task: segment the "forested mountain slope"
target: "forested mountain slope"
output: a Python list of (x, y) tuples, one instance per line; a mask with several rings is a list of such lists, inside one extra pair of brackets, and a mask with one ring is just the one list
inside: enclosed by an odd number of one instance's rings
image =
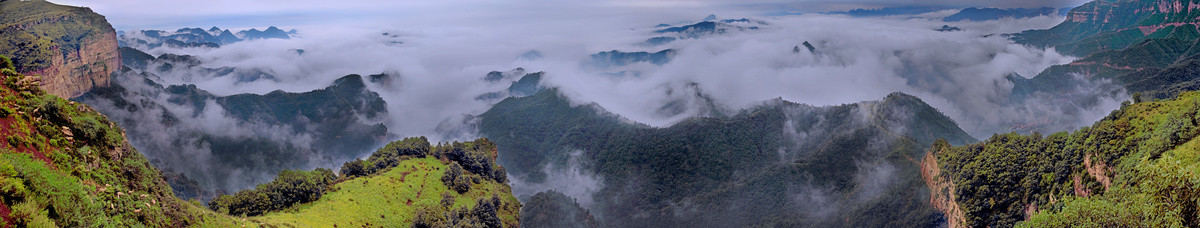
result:
[(158, 170), (125, 140), (124, 133), (117, 125), (87, 106), (54, 96), (37, 87), (38, 77), (17, 74), (7, 58), (0, 57), (4, 83), (0, 88), (3, 98), (0, 102), (0, 130), (6, 139), (0, 146), (0, 212), (4, 224), (19, 227), (139, 226), (164, 227), (197, 225), (234, 226), (241, 221), (213, 213), (202, 207), (175, 198)]
[(1051, 67), (1028, 80), (1017, 77), (1010, 78), (1015, 85), (1013, 94), (1019, 97), (1036, 92), (1063, 93), (1084, 89), (1094, 89), (1078, 83), (1079, 78), (1090, 80), (1110, 80), (1123, 87), (1131, 94), (1137, 93), (1154, 98), (1168, 98), (1180, 92), (1200, 88), (1200, 81), (1190, 69), (1200, 58), (1200, 18), (1200, 1), (1182, 0), (1127, 0), (1111, 1), (1097, 0), (1072, 9), (1067, 16), (1068, 20), (1050, 29), (1025, 31), (1012, 37), (1019, 43), (1037, 46), (1055, 47), (1057, 51), (1081, 57), (1073, 63)]
[(1194, 227), (1200, 224), (1200, 193), (1200, 176), (1197, 171), (1200, 166), (1200, 147), (1199, 128), (1200, 92), (1184, 92), (1174, 99), (1127, 104), (1093, 125), (1074, 132), (1061, 132), (1048, 135), (1035, 134), (1031, 135), (1001, 134), (979, 143), (962, 146), (951, 146), (943, 142), (935, 143), (931, 150), (934, 155), (925, 158), (924, 162), (934, 176), (927, 176), (934, 195), (931, 201), (949, 203), (942, 207), (953, 225), (1001, 227), (1017, 226), (1040, 227)]
[(836, 106), (816, 107), (779, 100), (770, 101), (731, 117), (690, 119), (662, 129), (631, 123), (592, 105), (573, 105), (554, 88), (526, 97), (505, 99), (481, 116), (480, 133), (497, 142), (500, 152), (499, 161), (518, 177), (533, 182), (570, 180), (547, 180), (562, 167), (576, 160), (580, 170), (596, 174), (602, 181), (597, 192), (576, 197), (595, 198), (590, 208), (604, 226), (628, 227), (745, 226), (927, 226), (939, 223), (933, 208), (924, 201), (928, 193), (920, 181), (916, 159), (924, 155), (924, 148), (938, 138), (947, 138), (960, 145), (975, 141), (941, 113), (912, 96), (896, 92), (882, 100)]
[[(276, 180), (247, 191), (219, 198), (208, 206), (222, 213), (210, 210), (196, 201), (187, 202), (175, 197), (159, 170), (127, 142), (123, 130), (87, 105), (70, 101), (48, 94), (37, 86), (38, 77), (17, 74), (8, 58), (0, 58), (0, 69), (4, 83), (0, 87), (0, 132), (6, 139), (0, 146), (0, 226), (31, 227), (137, 227), (215, 227), (305, 225), (343, 225), (409, 226), (415, 223), (429, 224), (435, 227), (476, 225), (490, 227), (516, 227), (520, 205), (510, 192), (504, 170), (493, 162), (497, 153), (494, 145), (485, 139), (468, 142), (432, 146), (423, 138), (412, 138), (392, 143), (376, 152), (369, 160), (348, 163), (339, 176), (326, 168), (309, 171), (283, 171)], [(262, 214), (266, 216), (245, 218), (240, 216)]]

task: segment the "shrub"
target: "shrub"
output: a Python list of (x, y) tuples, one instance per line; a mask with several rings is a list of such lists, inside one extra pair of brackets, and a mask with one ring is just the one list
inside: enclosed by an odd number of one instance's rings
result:
[(501, 227), (501, 222), (497, 214), (497, 212), (501, 202), (497, 196), (493, 195), (490, 199), (486, 198), (479, 199), (475, 207), (471, 211), (471, 213), (479, 223), (487, 227)]
[(364, 161), (360, 159), (355, 160), (344, 163), (340, 170), (340, 173), (343, 178), (350, 178), (368, 175), (367, 171), (364, 166)]
[(315, 201), (320, 198), (326, 188), (336, 180), (336, 176), (328, 169), (319, 168), (311, 171), (299, 171), (285, 170), (274, 180), (268, 183), (259, 185), (252, 189), (239, 192), (233, 195), (222, 195), (208, 204), (211, 209), (233, 215), (256, 216), (267, 212), (285, 209), (294, 205)]
[(446, 208), (449, 208), (454, 205), (455, 197), (454, 195), (449, 193), (450, 192), (443, 192), (442, 196), (443, 198), (441, 201), (442, 206)]
[(500, 207), (501, 203), (498, 197), (494, 195), (490, 198), (481, 198), (473, 209), (463, 208), (442, 210), (427, 208), (418, 209), (412, 227), (422, 228), (463, 227), (502, 227), (502, 223), (497, 214), (497, 209)]
[(12, 61), (8, 57), (1, 55), (0, 56), (0, 69), (4, 69), (15, 70), (15, 66)]
[(466, 192), (470, 190), (471, 185), (470, 181), (470, 177), (466, 175), (461, 167), (457, 164), (450, 164), (443, 175), (441, 179), (446, 186), (455, 191), (461, 194)]

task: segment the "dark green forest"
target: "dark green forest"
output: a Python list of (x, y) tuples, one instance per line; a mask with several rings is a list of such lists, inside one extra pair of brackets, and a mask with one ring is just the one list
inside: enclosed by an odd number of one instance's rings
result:
[[(497, 142), (501, 154), (499, 160), (516, 176), (533, 181), (544, 181), (543, 167), (565, 163), (573, 151), (581, 151), (582, 166), (603, 178), (603, 188), (595, 194), (596, 208), (590, 208), (604, 225), (644, 227), (662, 226), (679, 227), (703, 225), (734, 226), (926, 226), (938, 223), (938, 216), (924, 200), (928, 191), (920, 181), (915, 160), (924, 154), (924, 148), (938, 138), (948, 138), (957, 144), (975, 142), (951, 120), (913, 96), (895, 93), (880, 101), (825, 107), (815, 107), (778, 100), (764, 106), (747, 110), (730, 117), (689, 119), (663, 129), (633, 124), (588, 105), (573, 106), (553, 88), (528, 97), (506, 99), (481, 116), (480, 132)], [(874, 175), (893, 181), (874, 182), (861, 179)]]
[[(1200, 92), (1186, 92), (1173, 99), (1127, 103), (1094, 125), (1072, 132), (1060, 132), (1046, 136), (1039, 134), (1026, 135), (1008, 134), (996, 135), (982, 143), (953, 147), (940, 142), (932, 148), (943, 171), (955, 184), (957, 202), (963, 209), (968, 227), (1007, 227), (1011, 226), (1046, 227), (1194, 227), (1198, 225), (1200, 196), (1197, 192), (1200, 181), (1197, 171), (1200, 141), (1195, 140), (1199, 130)], [(1029, 215), (1029, 208), (1036, 212)]]

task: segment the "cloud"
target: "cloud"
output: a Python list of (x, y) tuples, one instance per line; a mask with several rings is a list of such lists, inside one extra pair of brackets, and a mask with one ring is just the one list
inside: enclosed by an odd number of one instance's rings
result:
[(584, 153), (581, 151), (575, 151), (570, 154), (566, 162), (562, 164), (554, 164), (545, 166), (542, 171), (545, 175), (544, 180), (537, 182), (526, 180), (516, 176), (509, 175), (510, 184), (513, 188), (514, 194), (518, 196), (531, 196), (538, 193), (551, 190), (559, 192), (572, 198), (584, 208), (592, 209), (595, 202), (593, 195), (603, 188), (602, 178), (591, 171), (583, 167), (581, 163), (580, 156)]
[[(301, 126), (305, 123), (275, 125), (254, 121), (243, 121), (228, 115), (220, 104), (211, 99), (200, 100), (205, 105), (199, 106), (170, 102), (171, 95), (144, 82), (145, 77), (133, 72), (121, 72), (114, 82), (125, 88), (124, 92), (111, 92), (107, 94), (121, 98), (102, 97), (87, 97), (82, 100), (121, 124), (125, 129), (130, 142), (157, 165), (165, 170), (181, 173), (196, 181), (206, 190), (238, 190), (273, 179), (277, 172), (286, 168), (330, 167), (333, 163), (320, 156), (312, 147), (315, 135), (295, 130), (293, 126)], [(235, 154), (220, 150), (230, 148), (227, 143), (255, 144), (243, 146), (267, 150), (285, 151), (291, 155), (286, 159), (275, 158), (263, 151), (248, 151), (244, 154)]]
[[(303, 92), (323, 88), (345, 74), (388, 74), (389, 83), (368, 83), (368, 87), (387, 101), (388, 117), (382, 121), (395, 137), (428, 135), (432, 141), (462, 140), (470, 137), (471, 116), (481, 114), (498, 101), (476, 100), (480, 94), (505, 90), (517, 77), (491, 82), (482, 79), (488, 72), (522, 67), (529, 72), (544, 71), (543, 84), (556, 87), (575, 104), (593, 104), (632, 121), (661, 128), (691, 117), (729, 114), (776, 98), (814, 105), (835, 105), (880, 99), (895, 91), (913, 94), (946, 114), (977, 138), (1011, 130), (1013, 124), (1042, 123), (1045, 117), (1054, 117), (1047, 129), (1066, 129), (1090, 123), (1117, 106), (1123, 95), (1106, 89), (1080, 89), (1065, 102), (1059, 96), (1035, 95), (1023, 100), (1010, 99), (1012, 85), (1005, 77), (1013, 73), (1029, 78), (1049, 66), (1074, 60), (1051, 49), (1030, 48), (1007, 40), (1002, 34), (1037, 28), (1048, 28), (1064, 20), (1060, 16), (981, 22), (944, 22), (931, 18), (858, 18), (818, 14), (765, 18), (760, 28), (679, 41), (656, 47), (643, 46), (643, 41), (654, 36), (654, 24), (695, 20), (715, 11), (725, 19), (756, 15), (756, 5), (715, 10), (727, 2), (661, 2), (603, 1), (599, 2), (523, 1), (508, 3), (478, 0), (473, 8), (453, 9), (443, 3), (411, 2), (352, 2), (326, 9), (351, 14), (372, 3), (372, 9), (399, 9), (394, 12), (366, 11), (364, 18), (350, 17), (322, 22), (296, 21), (301, 37), (289, 40), (251, 40), (217, 48), (163, 49), (146, 50), (153, 54), (173, 53), (195, 55), (207, 69), (225, 67), (269, 73), (274, 79), (249, 81), (185, 71), (161, 74), (157, 82), (170, 85), (191, 84), (220, 96), (244, 93), (264, 94), (276, 90)], [(215, 1), (172, 5), (155, 1), (133, 1), (95, 8), (102, 13), (111, 12), (117, 26), (161, 26), (194, 23), (178, 21), (159, 24), (140, 24), (132, 22), (156, 17), (123, 12), (134, 9), (167, 15), (181, 8), (197, 10), (178, 17), (208, 23), (207, 14), (239, 15), (257, 12), (318, 13), (331, 2), (250, 2), (235, 9), (217, 10), (201, 4), (231, 6), (233, 2)], [(611, 50), (656, 52), (669, 48), (677, 52), (672, 61), (663, 65), (637, 64), (623, 68), (600, 70), (582, 67), (592, 53)], [(531, 186), (529, 192), (571, 186), (584, 190), (558, 189), (575, 198), (585, 197), (598, 178), (569, 165), (561, 178), (552, 178), (541, 187), (514, 179), (514, 186)], [(890, 175), (891, 168), (863, 169), (858, 180), (869, 184)], [(203, 159), (211, 153), (211, 145), (197, 144), (194, 153), (180, 153)], [(282, 135), (281, 140), (305, 141), (318, 136)], [(816, 193), (796, 199), (805, 202), (828, 201)], [(638, 76), (614, 77), (610, 74), (621, 70), (641, 72)], [(936, 32), (943, 24), (964, 28), (958, 32)], [(793, 48), (810, 41), (819, 54)], [(521, 58), (532, 51), (541, 53), (542, 59)], [(796, 138), (814, 132), (797, 132)], [(220, 116), (209, 112), (213, 122)], [(147, 8), (130, 8), (144, 3)], [(1092, 102), (1073, 102), (1087, 98)], [(372, 13), (399, 15), (379, 16)]]

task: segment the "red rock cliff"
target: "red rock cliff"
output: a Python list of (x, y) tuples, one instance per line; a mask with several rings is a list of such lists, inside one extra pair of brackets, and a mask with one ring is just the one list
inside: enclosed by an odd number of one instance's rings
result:
[[(3, 15), (0, 19), (0, 32), (8, 35), (0, 35), (0, 39), (10, 39), (9, 42), (18, 44), (8, 48), (25, 49), (5, 52), (16, 60), (21, 59), (31, 59), (27, 61), (17, 61), (19, 72), (28, 75), (40, 75), (40, 87), (52, 94), (67, 98), (78, 96), (95, 87), (108, 84), (112, 73), (120, 68), (120, 61), (116, 33), (104, 17), (87, 8), (59, 5), (39, 0), (32, 1), (0, 1), (0, 11)], [(23, 68), (21, 64), (30, 64)]]
[(49, 93), (62, 97), (74, 97), (86, 92), (94, 87), (108, 84), (112, 73), (120, 67), (120, 60), (117, 49), (116, 35), (114, 31), (107, 32), (87, 38), (82, 42), (79, 49), (74, 50), (58, 48), (59, 53), (55, 53), (52, 58), (52, 66), (35, 72), (27, 72), (26, 75), (41, 75), (41, 87)]

